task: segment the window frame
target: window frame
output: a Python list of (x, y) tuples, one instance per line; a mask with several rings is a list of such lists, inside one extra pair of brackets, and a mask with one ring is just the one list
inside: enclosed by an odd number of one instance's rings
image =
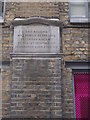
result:
[(89, 8), (90, 0), (88, 2), (88, 21), (90, 22), (89, 10)]
[(5, 10), (5, 0), (3, 0), (2, 4), (3, 2), (3, 5), (2, 16), (0, 16), (0, 23), (3, 23), (4, 22)]
[(71, 16), (71, 5), (75, 5), (73, 4), (78, 5), (78, 3), (80, 4), (80, 2), (75, 2), (73, 2), (69, 0), (69, 13), (70, 23), (86, 23), (90, 22), (90, 18), (88, 14), (89, 6), (88, 7), (89, 1), (87, 0), (82, 2), (85, 3), (85, 9), (86, 17), (82, 17), (84, 16), (80, 17), (82, 16), (78, 17), (77, 16), (75, 17)]

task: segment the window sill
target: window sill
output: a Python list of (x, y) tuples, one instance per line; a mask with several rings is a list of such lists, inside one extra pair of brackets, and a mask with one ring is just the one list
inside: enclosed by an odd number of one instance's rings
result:
[(90, 23), (90, 19), (88, 18), (77, 18), (71, 17), (70, 19), (70, 23)]
[(0, 23), (3, 23), (4, 21), (4, 20), (1, 16), (0, 18)]

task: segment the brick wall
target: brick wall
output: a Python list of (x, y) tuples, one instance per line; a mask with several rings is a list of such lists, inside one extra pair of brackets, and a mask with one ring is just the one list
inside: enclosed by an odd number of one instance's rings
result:
[(13, 71), (12, 75), (11, 90), (11, 116), (13, 117), (28, 118), (58, 118), (62, 117), (61, 92), (61, 60), (57, 59), (56, 61), (54, 58), (50, 59), (44, 59), (42, 58), (41, 60), (36, 58), (37, 59), (22, 60), (24, 59), (17, 60), (17, 59), (12, 61), (13, 67), (12, 71)]
[(13, 47), (13, 36), (12, 38), (13, 34), (12, 36), (12, 30), (11, 32), (10, 27), (8, 27), (4, 26), (2, 29), (2, 60), (5, 61), (10, 61), (10, 53), (12, 53)]
[[(6, 5), (5, 18), (5, 22), (3, 26), (3, 60), (5, 60), (5, 61), (10, 59), (10, 53), (12, 52), (13, 42), (13, 31), (14, 30), (10, 29), (10, 22), (14, 20), (14, 18), (21, 18), (38, 17), (53, 18), (57, 18), (61, 20), (64, 25), (62, 33), (62, 49), (65, 55), (65, 60), (87, 60), (88, 50), (88, 25), (84, 24), (85, 25), (79, 24), (70, 24), (69, 19), (69, 14), (68, 3), (61, 3), (63, 2), (57, 3), (27, 3), (23, 2), (25, 3), (7, 3)], [(70, 53), (72, 53), (74, 54), (69, 56)], [(74, 27), (76, 28), (73, 28)]]
[(5, 65), (3, 66), (2, 67), (2, 72), (1, 70), (2, 74), (2, 104), (3, 102), (2, 107), (2, 117), (5, 116), (5, 117), (9, 117), (10, 113), (10, 94), (11, 96), (10, 89), (10, 81), (11, 83), (10, 78), (10, 66), (9, 65)]
[(68, 59), (68, 61), (70, 60), (75, 61), (79, 60), (77, 61), (83, 61), (88, 60), (88, 28), (64, 28), (63, 31), (62, 38), (63, 48), (63, 52), (65, 55), (64, 60), (67, 61)]
[(2, 117), (2, 81), (1, 78), (2, 80), (1, 75), (1, 67), (2, 55), (2, 25), (0, 25), (0, 120)]
[[(69, 19), (69, 14), (68, 3), (63, 3), (63, 2), (61, 3), (6, 3), (5, 19), (5, 23), (3, 25), (3, 35), (2, 50), (3, 56), (2, 54), (3, 60), (4, 61), (9, 61), (10, 59), (10, 53), (12, 52), (13, 46), (13, 29), (8, 25), (11, 23), (9, 22), (14, 20), (14, 18), (19, 17), (21, 18), (36, 17), (55, 18), (61, 19), (59, 20), (62, 21), (64, 25), (62, 31), (62, 51), (64, 54), (62, 60), (62, 77), (61, 81), (62, 85), (62, 117), (70, 118), (74, 117), (74, 110), (73, 95), (72, 90), (73, 92), (72, 77), (72, 73), (71, 69), (66, 69), (64, 63), (69, 60), (72, 61), (87, 61), (88, 59), (88, 34), (89, 28), (86, 27), (89, 25), (83, 24), (70, 24)], [(11, 89), (9, 87), (10, 83), (9, 83), (11, 79), (9, 79), (10, 77), (8, 71), (9, 71), (9, 67), (7, 71), (6, 69), (3, 73), (3, 83), (4, 85), (3, 90), (3, 94), (7, 93), (6, 92), (6, 89), (4, 89), (5, 87)], [(5, 102), (3, 102), (3, 117), (10, 117), (9, 108), (6, 104), (8, 104), (9, 106), (10, 100), (3, 96), (3, 100), (4, 98)], [(4, 82), (5, 80), (7, 81), (8, 79), (8, 83)], [(9, 95), (8, 93), (4, 96), (8, 96)], [(37, 113), (36, 116), (38, 116)]]
[[(87, 60), (88, 48), (88, 28), (85, 28), (89, 26), (88, 25), (76, 24), (70, 24), (69, 19), (69, 14), (68, 3), (61, 3), (63, 2), (57, 3), (27, 3), (23, 2), (25, 3), (7, 3), (6, 6), (5, 18), (5, 22), (3, 26), (3, 60), (8, 60), (10, 59), (10, 55), (8, 55), (12, 52), (13, 42), (12, 34), (13, 30), (11, 29), (10, 28), (9, 23), (10, 25), (10, 21), (14, 20), (14, 18), (18, 18), (16, 17), (22, 18), (37, 17), (35, 16), (39, 17), (52, 18), (57, 18), (61, 20), (59, 21), (62, 21), (64, 25), (62, 35), (62, 43), (63, 51), (66, 56), (65, 57), (66, 60)], [(71, 53), (73, 53), (73, 55), (68, 57), (67, 55)], [(76, 28), (73, 28), (74, 27)]]

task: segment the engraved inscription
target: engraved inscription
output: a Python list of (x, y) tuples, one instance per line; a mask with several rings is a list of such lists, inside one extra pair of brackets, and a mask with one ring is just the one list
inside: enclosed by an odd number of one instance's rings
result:
[(60, 40), (59, 42), (60, 36), (59, 31), (59, 27), (50, 26), (42, 25), (29, 25), (27, 26), (16, 26), (14, 29), (14, 52), (23, 53), (28, 53), (26, 52), (31, 53), (59, 53), (60, 51)]

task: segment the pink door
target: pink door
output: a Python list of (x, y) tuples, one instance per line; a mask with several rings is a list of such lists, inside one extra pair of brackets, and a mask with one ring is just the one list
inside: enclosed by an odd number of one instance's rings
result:
[(90, 120), (90, 90), (89, 85), (90, 87), (90, 82), (89, 77), (90, 79), (90, 73), (86, 72), (84, 73), (76, 72), (78, 73), (74, 73), (74, 79), (75, 93), (75, 106), (76, 114), (76, 118), (89, 118)]

